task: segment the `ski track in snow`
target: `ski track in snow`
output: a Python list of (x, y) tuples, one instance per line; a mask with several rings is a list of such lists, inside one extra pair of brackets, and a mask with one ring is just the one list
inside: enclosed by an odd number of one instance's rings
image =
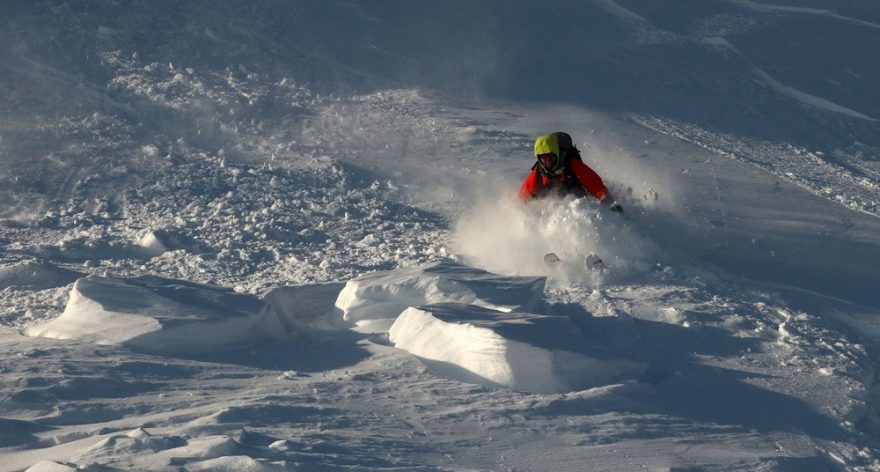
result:
[(876, 168), (861, 164), (854, 158), (847, 156), (827, 156), (822, 152), (814, 152), (784, 143), (752, 143), (709, 131), (693, 125), (672, 122), (653, 117), (634, 117), (636, 122), (648, 128), (692, 143), (719, 155), (754, 165), (774, 175), (803, 187), (815, 195), (819, 195), (853, 209), (880, 216), (880, 203), (877, 198), (880, 174)]
[(611, 14), (628, 21), (647, 22), (646, 19), (620, 5), (612, 0), (594, 0), (594, 3), (601, 8)]
[(726, 0), (732, 3), (751, 9), (761, 11), (776, 12), (795, 13), (821, 16), (849, 22), (857, 25), (876, 29), (880, 29), (880, 24), (849, 17), (844, 15), (837, 14), (831, 10), (816, 8), (812, 8), (763, 3), (750, 0)]
[(792, 87), (787, 86), (781, 83), (760, 69), (755, 68), (753, 72), (757, 77), (769, 87), (776, 92), (791, 98), (807, 105), (826, 110), (873, 122), (879, 121), (878, 120), (832, 102), (823, 98), (808, 94)]
[[(27, 112), (29, 95), (9, 103), (19, 120), (0, 115), (0, 336), (0, 470), (675, 470), (877, 470), (880, 466), (880, 408), (878, 307), (864, 291), (847, 298), (838, 288), (806, 285), (829, 267), (846, 283), (868, 273), (877, 251), (878, 173), (869, 160), (715, 133), (695, 124), (643, 115), (632, 118), (575, 107), (462, 100), (422, 88), (401, 87), (327, 94), (309, 80), (243, 65), (158, 61), (118, 46), (125, 29), (92, 24), (66, 6), (51, 6), (61, 20), (86, 21), (100, 46), (96, 87), (50, 63), (18, 57), (15, 73), (87, 91), (70, 109)], [(528, 167), (535, 133), (567, 128), (627, 211), (617, 216), (588, 200), (520, 206), (512, 194)], [(639, 9), (599, 0), (596, 6), (638, 26), (644, 40), (673, 36), (650, 27)], [(803, 275), (798, 255), (816, 245), (834, 248)], [(607, 273), (585, 273), (583, 256), (599, 252), (610, 268)], [(824, 11), (733, 2), (747, 8), (837, 16)], [(206, 28), (192, 33), (212, 46), (236, 41)], [(302, 61), (303, 76), (318, 75), (334, 58)], [(828, 113), (843, 111), (787, 88), (783, 91)], [(762, 202), (738, 201), (727, 194), (732, 181)], [(550, 250), (562, 256), (561, 267), (547, 269), (540, 260)], [(782, 218), (802, 198), (806, 221)], [(847, 243), (868, 256), (845, 267)], [(337, 73), (368, 78), (355, 62)], [(712, 47), (733, 48), (720, 35), (705, 41)], [(803, 236), (813, 227), (823, 229), (813, 241)], [(806, 190), (795, 194), (779, 178)]]

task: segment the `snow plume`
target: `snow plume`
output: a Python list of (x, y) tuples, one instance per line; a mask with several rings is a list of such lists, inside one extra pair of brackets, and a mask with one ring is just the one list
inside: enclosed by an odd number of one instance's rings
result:
[[(638, 233), (625, 215), (612, 213), (595, 202), (585, 199), (542, 200), (523, 205), (510, 194), (498, 200), (484, 201), (462, 216), (455, 225), (452, 241), (454, 251), (467, 262), (492, 272), (515, 275), (547, 275), (551, 282), (564, 285), (579, 284), (593, 286), (643, 273), (656, 261), (658, 252), (650, 241)], [(585, 258), (592, 254), (598, 255), (609, 268), (604, 273), (589, 271), (585, 265)], [(544, 260), (544, 254), (553, 252), (562, 260), (553, 267), (548, 267)]]
[[(615, 199), (628, 209), (639, 208), (647, 208), (654, 212), (658, 210), (678, 214), (681, 208), (681, 197), (677, 191), (681, 186), (676, 177), (663, 162), (668, 159), (669, 155), (662, 155), (653, 141), (649, 140), (621, 143), (621, 136), (609, 136), (593, 134), (586, 134), (583, 143), (576, 145), (581, 149), (584, 162), (599, 173)], [(607, 123), (608, 126), (619, 127), (617, 123)]]
[(387, 188), (391, 197), (416, 206), (433, 210), (444, 209), (450, 206), (463, 207), (476, 198), (475, 193), (485, 193), (489, 184), (495, 189), (501, 184), (493, 175), (514, 146), (521, 144), (517, 136), (497, 130), (490, 126), (482, 126), (461, 116), (460, 112), (443, 104), (441, 96), (418, 89), (397, 89), (338, 99), (322, 108), (316, 116), (306, 120), (299, 138), (302, 145), (329, 153), (357, 169), (362, 178), (376, 181)]

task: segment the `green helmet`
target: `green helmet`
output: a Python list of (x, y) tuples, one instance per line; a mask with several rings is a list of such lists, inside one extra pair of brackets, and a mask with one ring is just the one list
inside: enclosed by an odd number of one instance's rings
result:
[(537, 138), (534, 145), (534, 154), (536, 158), (541, 155), (550, 153), (557, 157), (551, 169), (546, 167), (538, 160), (538, 165), (545, 174), (551, 174), (556, 172), (562, 165), (558, 141), (555, 135), (549, 134), (545, 135), (542, 135)]

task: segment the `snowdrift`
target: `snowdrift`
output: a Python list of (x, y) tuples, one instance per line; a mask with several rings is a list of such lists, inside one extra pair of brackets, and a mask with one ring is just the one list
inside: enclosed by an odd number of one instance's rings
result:
[(608, 384), (624, 376), (639, 373), (641, 365), (630, 361), (594, 358), (587, 354), (584, 345), (586, 341), (568, 317), (521, 313), (505, 313), (465, 304), (436, 304), (420, 307), (411, 307), (401, 314), (391, 328), (389, 335), (394, 345), (411, 353), (437, 374), (462, 381), (494, 387), (505, 387), (532, 393), (560, 393)]
[(577, 326), (568, 317), (535, 314), (540, 305), (546, 279), (542, 277), (503, 277), (446, 260), (422, 266), (363, 275), (346, 283), (278, 288), (268, 293), (264, 300), (224, 288), (150, 276), (125, 279), (91, 276), (76, 280), (64, 311), (57, 319), (25, 330), (28, 336), (78, 340), (106, 345), (124, 345), (150, 353), (189, 354), (234, 348), (267, 340), (289, 340), (298, 335), (349, 328), (364, 333), (388, 333), (393, 346), (408, 351), (438, 375), (470, 383), (537, 393), (565, 392), (603, 384), (639, 371), (641, 366), (633, 362), (597, 357), (589, 352)]
[(0, 290), (10, 287), (15, 287), (34, 290), (39, 290), (67, 285), (83, 275), (77, 272), (62, 268), (48, 262), (40, 260), (28, 260), (7, 265), (0, 265)]
[(352, 326), (356, 331), (370, 333), (387, 332), (397, 317), (408, 307), (438, 303), (463, 303), (505, 312), (533, 310), (537, 306), (542, 296), (546, 281), (546, 277), (503, 277), (481, 270), (456, 264), (450, 261), (442, 261), (423, 266), (366, 274), (349, 281), (338, 295), (335, 305), (343, 320)]
[(125, 279), (90, 276), (76, 280), (64, 311), (59, 317), (47, 323), (26, 329), (25, 335), (61, 339), (76, 339), (106, 345), (126, 345), (148, 352), (171, 353), (196, 353), (234, 347), (282, 333), (277, 316), (258, 299), (250, 295), (239, 294), (227, 289), (178, 280), (147, 276)]
[(336, 307), (354, 330), (364, 332), (388, 332), (391, 343), (396, 347), (410, 352), (437, 375), (470, 383), (537, 393), (566, 392), (604, 384), (640, 371), (642, 366), (634, 362), (596, 357), (587, 349), (586, 340), (568, 317), (528, 313), (538, 310), (546, 279), (542, 277), (504, 277), (448, 261), (417, 267), (367, 274), (348, 282), (337, 298)]
[(334, 300), (346, 284), (338, 283), (328, 283), (311, 285), (278, 287), (266, 294), (263, 300), (274, 313), (278, 315), (278, 320), (286, 327), (289, 333), (308, 334), (323, 331), (332, 331), (346, 328), (334, 316)]

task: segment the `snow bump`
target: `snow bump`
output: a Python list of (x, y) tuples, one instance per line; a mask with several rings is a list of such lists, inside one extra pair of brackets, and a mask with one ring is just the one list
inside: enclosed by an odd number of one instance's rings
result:
[(243, 345), (268, 337), (279, 329), (277, 316), (255, 297), (218, 287), (197, 284), (185, 281), (148, 276), (126, 279), (91, 276), (76, 280), (64, 311), (59, 317), (50, 322), (26, 329), (25, 335), (61, 339), (77, 339), (104, 345), (126, 345), (150, 352), (172, 353), (181, 352), (204, 352)]
[(466, 304), (437, 304), (408, 308), (397, 318), (388, 335), (394, 346), (412, 353), (436, 374), (453, 379), (497, 388), (502, 387), (530, 393), (560, 393), (604, 385), (641, 370), (641, 365), (627, 361), (592, 357), (585, 348), (586, 340), (568, 317), (525, 313), (506, 313)]
[(566, 316), (535, 314), (540, 305), (546, 281), (545, 277), (502, 276), (449, 261), (441, 261), (423, 266), (366, 274), (348, 282), (336, 299), (337, 315), (354, 330), (364, 333), (388, 333), (392, 345), (414, 355), (433, 372), (442, 377), (494, 388), (508, 388), (529, 393), (558, 393), (604, 385), (643, 370), (639, 363), (611, 358), (589, 347), (577, 326)]
[(449, 302), (469, 304), (505, 312), (534, 310), (542, 297), (546, 281), (546, 277), (517, 277), (501, 276), (478, 269), (457, 264), (450, 261), (441, 261), (423, 266), (366, 274), (349, 281), (338, 295), (335, 305), (343, 320), (361, 332), (387, 332), (394, 321), (407, 307)]
[(7, 265), (0, 265), (0, 290), (11, 287), (39, 290), (63, 286), (73, 282), (84, 274), (59, 267), (49, 262), (38, 260), (28, 260)]

